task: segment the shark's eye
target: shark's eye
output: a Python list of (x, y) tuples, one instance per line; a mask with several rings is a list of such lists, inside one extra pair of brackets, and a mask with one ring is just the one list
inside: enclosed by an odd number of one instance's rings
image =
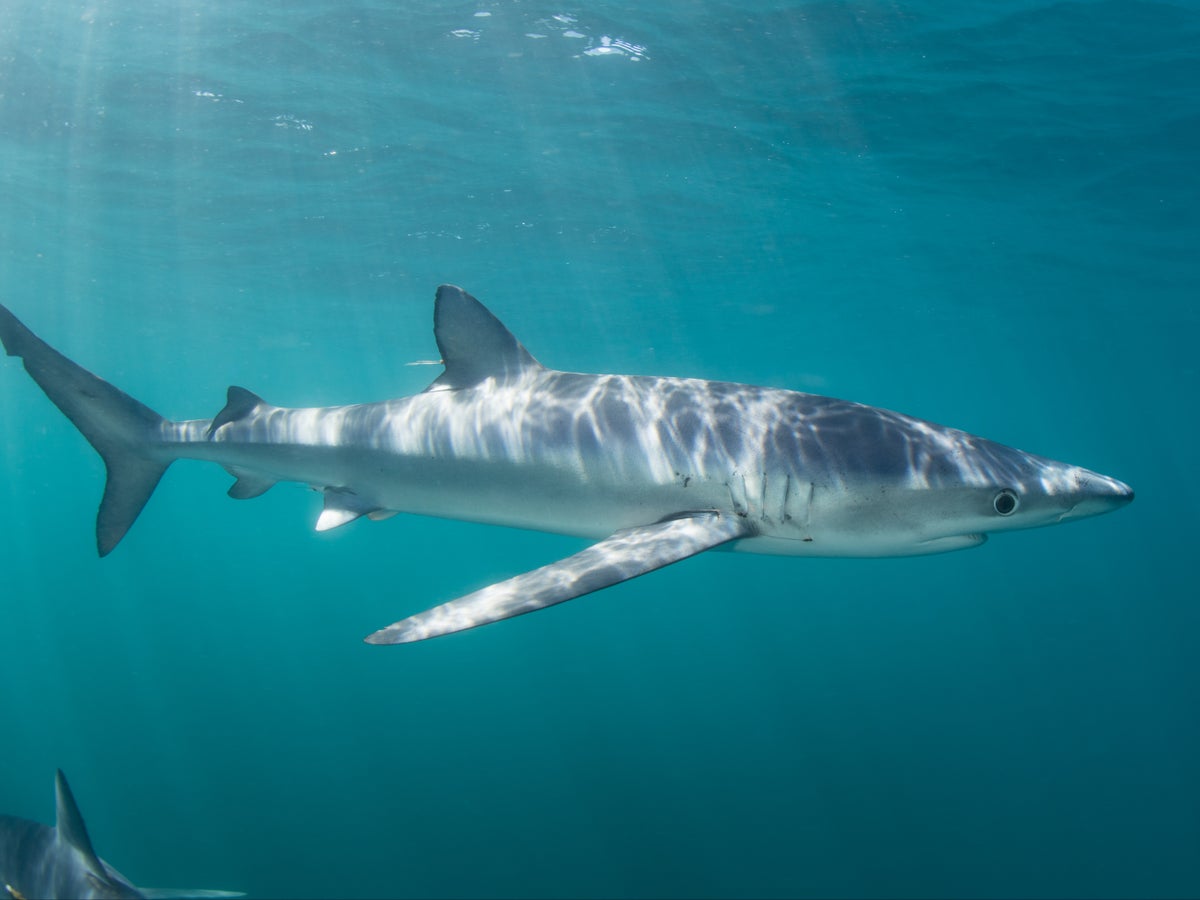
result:
[(1006, 488), (997, 493), (993, 500), (993, 506), (996, 512), (1002, 516), (1008, 516), (1014, 513), (1019, 505), (1019, 499), (1017, 494), (1012, 490)]

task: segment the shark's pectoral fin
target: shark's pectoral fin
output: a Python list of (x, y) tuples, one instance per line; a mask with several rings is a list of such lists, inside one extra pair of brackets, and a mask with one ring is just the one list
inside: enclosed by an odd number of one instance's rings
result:
[(322, 532), (344, 525), (364, 515), (370, 515), (380, 511), (377, 506), (368, 502), (350, 490), (336, 487), (325, 487), (324, 492), (324, 508), (317, 521), (316, 530)]
[(364, 638), (368, 644), (390, 644), (412, 642), (457, 632), (545, 608), (644, 574), (732, 540), (753, 534), (745, 518), (711, 511), (701, 511), (647, 525), (622, 530), (572, 556), (530, 572), (500, 582), (395, 623)]

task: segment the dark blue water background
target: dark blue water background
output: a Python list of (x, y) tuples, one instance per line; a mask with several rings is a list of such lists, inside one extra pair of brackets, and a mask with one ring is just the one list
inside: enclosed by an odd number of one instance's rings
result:
[(315, 535), (318, 496), (286, 485), (249, 504), (228, 500), (226, 473), (198, 462), (174, 465), (126, 542), (98, 561), (92, 534), (103, 464), (14, 361), (0, 362), (0, 811), (51, 820), (53, 767), (68, 771), (99, 850), (138, 883), (238, 888), (257, 896), (909, 896), (1194, 895), (1200, 891), (1200, 736), (1195, 529), (1200, 256), (1200, 10), (1188, 2), (632, 3), (59, 2), (12, 1), (0, 8), (0, 299), (62, 350), (171, 418), (213, 416), (232, 382), (285, 406), (367, 401), (420, 391), (438, 370), (404, 363), (436, 357), (430, 316), (436, 284), (458, 282), (489, 304), (544, 363), (564, 369), (691, 375), (799, 388), (895, 408), (1115, 475), (1137, 488), (1135, 505), (1103, 519), (999, 537), (971, 552), (907, 560), (803, 560), (712, 554), (543, 613), (420, 646), (369, 648), (361, 636), (400, 617), (580, 549), (568, 538), (406, 516)]

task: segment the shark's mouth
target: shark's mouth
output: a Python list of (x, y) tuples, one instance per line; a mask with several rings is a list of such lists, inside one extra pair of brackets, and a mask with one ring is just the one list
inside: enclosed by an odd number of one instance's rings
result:
[(943, 536), (926, 540), (919, 543), (920, 552), (929, 554), (947, 552), (979, 546), (986, 542), (988, 536), (983, 533), (972, 533)]

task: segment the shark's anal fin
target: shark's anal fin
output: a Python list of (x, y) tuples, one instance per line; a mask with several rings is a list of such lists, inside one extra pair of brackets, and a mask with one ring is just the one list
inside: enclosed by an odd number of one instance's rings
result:
[(263, 494), (278, 482), (273, 479), (243, 475), (227, 490), (228, 496), (234, 499), (253, 499)]
[(753, 532), (746, 520), (737, 516), (703, 510), (645, 526), (624, 529), (570, 557), (498, 583), (407, 618), (365, 637), (367, 644), (391, 644), (413, 642), (465, 630), (538, 610), (634, 578), (727, 542), (750, 536)]
[[(246, 419), (254, 414), (271, 408), (256, 394), (244, 388), (235, 385), (227, 388), (227, 403), (219, 413), (212, 419), (206, 432), (206, 438), (211, 440), (215, 432), (225, 425)], [(226, 465), (227, 470), (237, 479), (227, 492), (232, 499), (251, 499), (262, 495), (277, 483), (277, 479), (258, 473)]]
[(277, 480), (271, 477), (231, 467), (226, 468), (237, 479), (227, 492), (231, 498), (240, 500), (255, 498), (263, 494), (277, 483)]

